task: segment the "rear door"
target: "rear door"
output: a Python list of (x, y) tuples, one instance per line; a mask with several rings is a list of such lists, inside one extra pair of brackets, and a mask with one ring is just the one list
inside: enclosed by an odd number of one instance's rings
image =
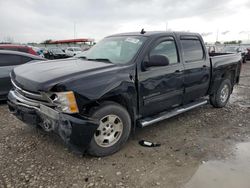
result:
[(185, 89), (183, 99), (184, 99), (184, 103), (188, 103), (198, 98), (202, 97), (206, 95), (209, 87), (210, 79), (210, 64), (208, 56), (205, 50), (203, 40), (198, 36), (192, 35), (186, 36), (181, 35), (180, 37), (180, 41), (182, 50), (182, 54), (184, 61), (184, 87)]
[(146, 70), (142, 70), (138, 73), (139, 85), (139, 94), (140, 112), (142, 116), (146, 116), (155, 114), (168, 109), (178, 106), (182, 103), (183, 87), (183, 65), (180, 60), (177, 45), (174, 37), (170, 36), (165, 36), (167, 37), (162, 37), (154, 41), (152, 45), (149, 48), (142, 64), (145, 64), (145, 62), (150, 60), (150, 56), (155, 55), (162, 55), (166, 56), (169, 60), (169, 65), (165, 66), (153, 67), (146, 68)]

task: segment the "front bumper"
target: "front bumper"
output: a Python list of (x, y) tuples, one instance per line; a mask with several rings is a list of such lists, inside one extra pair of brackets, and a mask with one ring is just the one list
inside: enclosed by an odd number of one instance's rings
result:
[(8, 95), (8, 104), (10, 112), (16, 116), (19, 119), (27, 124), (34, 126), (41, 126), (45, 131), (50, 132), (55, 132), (61, 137), (63, 141), (69, 145), (74, 146), (80, 149), (86, 149), (92, 138), (95, 132), (98, 127), (97, 121), (92, 120), (86, 117), (77, 117), (59, 112), (50, 107), (48, 107), (42, 104), (34, 106), (26, 103), (16, 95), (14, 90), (11, 90)]

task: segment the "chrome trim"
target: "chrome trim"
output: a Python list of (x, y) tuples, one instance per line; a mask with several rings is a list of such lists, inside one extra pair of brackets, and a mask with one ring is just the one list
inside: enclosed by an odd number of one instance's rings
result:
[[(56, 120), (60, 119), (60, 117), (59, 112), (48, 106), (42, 104), (36, 103), (32, 103), (29, 101), (27, 101), (19, 97), (14, 90), (11, 90), (9, 93), (8, 97), (9, 99), (8, 104), (9, 102), (12, 107), (11, 103), (12, 103), (17, 106), (21, 106), (36, 110), (36, 112), (42, 115), (45, 115), (51, 118)], [(15, 113), (14, 111), (13, 113)]]
[(14, 87), (21, 91), (22, 92), (28, 95), (29, 95), (41, 98), (42, 96), (42, 95), (29, 92), (22, 89), (15, 84), (11, 78), (11, 81)]
[(37, 107), (40, 107), (40, 104), (43, 104), (49, 106), (54, 106), (53, 104), (41, 101), (39, 101), (33, 100), (22, 95), (17, 91), (13, 90), (12, 89), (9, 93), (17, 100), (25, 104)]
[(142, 128), (147, 126), (158, 122), (172, 117), (182, 113), (190, 110), (203, 105), (207, 104), (209, 102), (206, 100), (202, 100), (204, 101), (194, 102), (190, 104), (185, 107), (185, 106), (181, 108), (178, 108), (169, 112), (167, 112), (156, 117), (151, 119), (144, 119), (143, 121), (143, 119), (139, 121), (140, 124)]
[(13, 80), (11, 80), (12, 83), (14, 87), (14, 90), (19, 94), (26, 98), (28, 100), (36, 101), (44, 104), (48, 104), (48, 105), (53, 102), (51, 100), (49, 97), (50, 96), (48, 96), (43, 93), (38, 94), (34, 93), (24, 90), (15, 84)]
[(16, 98), (14, 99), (21, 102), (22, 103), (35, 107), (39, 107), (40, 105), (40, 104), (34, 101), (28, 100), (21, 95), (17, 92), (16, 92), (13, 90), (12, 89), (9, 93), (9, 95), (12, 95), (12, 97)]
[(178, 112), (182, 113), (195, 108), (206, 104), (209, 102), (207, 100), (199, 103), (198, 103), (186, 108), (179, 109)]
[(41, 110), (37, 107), (26, 104), (15, 101), (14, 104), (16, 105), (25, 107), (34, 109), (39, 111)]

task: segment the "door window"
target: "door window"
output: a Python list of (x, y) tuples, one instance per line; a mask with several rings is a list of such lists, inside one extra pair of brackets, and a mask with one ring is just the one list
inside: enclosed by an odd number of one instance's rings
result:
[(169, 64), (173, 64), (178, 63), (178, 58), (175, 42), (172, 40), (166, 40), (161, 42), (152, 49), (150, 53), (150, 56), (155, 55), (162, 55), (168, 58), (169, 60)]
[(17, 55), (9, 54), (0, 54), (0, 66), (9, 66), (20, 65), (22, 61), (21, 56)]
[(24, 56), (22, 56), (22, 62), (20, 62), (21, 64), (26, 63), (32, 60), (32, 58)]
[(186, 63), (190, 62), (199, 61), (203, 59), (204, 58), (204, 54), (202, 45), (200, 41), (201, 40), (195, 39), (181, 39), (181, 44), (183, 49), (184, 57)]

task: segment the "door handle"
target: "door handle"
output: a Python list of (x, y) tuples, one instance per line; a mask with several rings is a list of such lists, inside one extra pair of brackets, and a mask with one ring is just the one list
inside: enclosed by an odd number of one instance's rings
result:
[(182, 70), (176, 70), (175, 73), (182, 73)]
[(203, 65), (202, 67), (205, 68), (207, 68), (207, 65)]

